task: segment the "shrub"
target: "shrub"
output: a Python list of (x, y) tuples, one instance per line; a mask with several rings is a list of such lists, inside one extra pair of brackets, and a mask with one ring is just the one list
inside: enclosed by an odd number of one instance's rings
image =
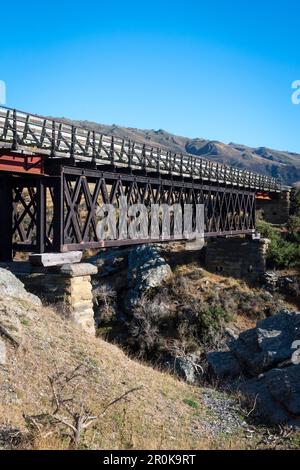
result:
[(267, 259), (268, 265), (273, 268), (284, 268), (298, 266), (300, 263), (299, 233), (292, 231), (296, 226), (300, 227), (300, 218), (293, 216), (289, 219), (288, 227), (290, 227), (288, 234), (281, 232), (270, 224), (258, 218), (256, 225), (258, 230), (262, 236), (269, 239), (270, 243), (268, 248)]
[(218, 295), (215, 299), (200, 300), (190, 295), (188, 284), (184, 283), (183, 278), (179, 277), (160, 289), (156, 296), (149, 299), (145, 295), (134, 309), (128, 324), (129, 335), (127, 344), (142, 357), (154, 359), (160, 361), (168, 355), (172, 355), (174, 350), (180, 350), (186, 353), (202, 350), (207, 347), (214, 348), (219, 344), (226, 324), (233, 319), (232, 312), (225, 309)]

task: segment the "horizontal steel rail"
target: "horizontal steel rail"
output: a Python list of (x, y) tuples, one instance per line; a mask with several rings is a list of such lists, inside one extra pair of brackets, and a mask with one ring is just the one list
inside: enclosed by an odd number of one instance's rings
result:
[(128, 168), (132, 170), (141, 170), (160, 174), (164, 177), (177, 176), (184, 178), (190, 178), (211, 184), (218, 184), (265, 192), (281, 192), (280, 180), (253, 172), (239, 169), (188, 154), (175, 153), (166, 149), (154, 147), (118, 137), (106, 135), (93, 130), (74, 126), (63, 121), (40, 116), (1, 106), (0, 111), (0, 149), (20, 150), (25, 148), (29, 152), (43, 154), (49, 159), (68, 158), (70, 163), (92, 164), (96, 167), (111, 165), (117, 168)]

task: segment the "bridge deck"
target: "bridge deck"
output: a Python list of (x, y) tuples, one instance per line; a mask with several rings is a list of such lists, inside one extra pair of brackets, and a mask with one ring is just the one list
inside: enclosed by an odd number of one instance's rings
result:
[(77, 163), (91, 165), (97, 168), (107, 165), (132, 170), (140, 170), (159, 173), (166, 178), (173, 176), (193, 179), (207, 184), (228, 186), (251, 190), (257, 192), (281, 192), (281, 185), (279, 180), (271, 177), (231, 167), (189, 154), (178, 154), (165, 149), (153, 147), (129, 140), (102, 134), (94, 130), (81, 127), (76, 127), (61, 121), (31, 114), (0, 106), (0, 155), (8, 151), (22, 152), (28, 155), (42, 155), (47, 160), (68, 159), (69, 165)]

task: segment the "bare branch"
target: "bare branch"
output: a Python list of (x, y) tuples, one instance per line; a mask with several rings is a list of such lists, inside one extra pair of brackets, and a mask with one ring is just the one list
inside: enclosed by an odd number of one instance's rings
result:
[(143, 388), (141, 386), (129, 390), (120, 396), (111, 401), (98, 416), (98, 418), (103, 416), (109, 408), (126, 397), (130, 394)]

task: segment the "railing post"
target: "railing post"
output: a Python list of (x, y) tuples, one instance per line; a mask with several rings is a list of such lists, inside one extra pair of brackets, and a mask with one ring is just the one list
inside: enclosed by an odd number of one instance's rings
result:
[(17, 150), (18, 144), (17, 127), (17, 113), (15, 108), (13, 111), (13, 139), (12, 148), (13, 150)]
[(112, 136), (111, 139), (110, 157), (110, 161), (112, 166), (114, 166), (114, 136)]
[(147, 172), (146, 171), (147, 169), (146, 158), (146, 148), (145, 144), (143, 144), (142, 151), (142, 165), (143, 171)]
[(75, 162), (75, 153), (76, 135), (76, 127), (72, 125), (71, 136), (71, 142), (70, 157), (73, 165)]
[(55, 157), (56, 145), (55, 141), (56, 137), (55, 132), (55, 121), (52, 121), (52, 131), (51, 148), (51, 157), (53, 158)]
[(53, 250), (57, 252), (61, 252), (62, 246), (64, 243), (64, 175), (63, 173), (53, 179)]
[(161, 149), (157, 148), (157, 159), (156, 163), (157, 169), (157, 173), (160, 174), (160, 150)]
[(96, 142), (95, 131), (93, 131), (92, 134), (92, 163), (95, 168), (96, 168)]
[(183, 179), (183, 155), (181, 152), (180, 157), (180, 175)]
[(128, 141), (128, 166), (131, 171), (132, 163), (132, 158), (131, 143), (130, 138)]

